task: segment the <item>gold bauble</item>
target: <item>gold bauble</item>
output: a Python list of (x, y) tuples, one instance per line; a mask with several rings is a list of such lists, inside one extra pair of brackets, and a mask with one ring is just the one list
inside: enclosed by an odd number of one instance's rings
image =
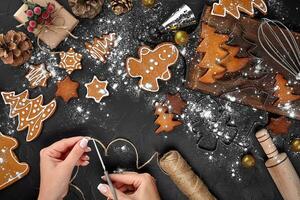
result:
[(296, 152), (300, 152), (300, 138), (296, 138), (292, 140), (291, 143), (291, 147), (292, 151)]
[(149, 8), (154, 6), (156, 2), (156, 0), (142, 0), (142, 4), (146, 7), (150, 7)]
[(175, 35), (175, 43), (179, 45), (185, 45), (189, 40), (189, 36), (187, 32), (183, 31), (177, 31)]
[(243, 156), (241, 162), (243, 167), (248, 168), (254, 167), (256, 163), (256, 161), (253, 155), (249, 154), (247, 154)]

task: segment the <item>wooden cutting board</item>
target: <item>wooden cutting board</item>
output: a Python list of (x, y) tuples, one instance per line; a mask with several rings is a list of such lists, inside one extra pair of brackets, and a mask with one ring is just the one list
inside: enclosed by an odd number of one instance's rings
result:
[[(207, 25), (215, 30), (216, 33), (225, 35), (228, 39), (226, 45), (240, 48), (239, 52), (235, 55), (235, 58), (248, 58), (249, 62), (241, 69), (235, 72), (227, 72), (217, 79), (212, 83), (206, 83), (199, 80), (209, 69), (200, 67), (199, 64), (207, 52), (197, 52), (199, 59), (193, 59), (189, 64), (187, 72), (187, 87), (192, 89), (197, 90), (223, 98), (251, 106), (255, 108), (286, 116), (293, 118), (300, 119), (300, 100), (297, 100), (300, 94), (300, 82), (291, 74), (277, 63), (262, 47), (259, 42), (258, 35), (258, 29), (262, 22), (248, 17), (243, 17), (236, 19), (230, 16), (220, 17), (211, 15), (211, 7), (207, 6), (204, 10), (198, 30), (199, 43), (195, 46), (201, 45), (202, 40), (201, 33), (203, 25)], [(275, 78), (281, 79), (281, 94), (283, 89), (287, 89), (291, 91), (292, 96), (284, 95), (284, 101), (278, 93), (278, 83)], [(292, 33), (300, 47), (300, 33)], [(274, 41), (274, 37), (270, 37), (271, 42), (276, 48), (280, 48), (279, 43)], [(281, 37), (280, 31), (287, 32), (282, 29), (274, 28), (275, 32)], [(208, 51), (212, 50), (216, 47), (208, 47)], [(268, 38), (269, 32), (266, 32)], [(289, 49), (289, 54), (292, 49)], [(196, 46), (195, 50), (198, 51)]]

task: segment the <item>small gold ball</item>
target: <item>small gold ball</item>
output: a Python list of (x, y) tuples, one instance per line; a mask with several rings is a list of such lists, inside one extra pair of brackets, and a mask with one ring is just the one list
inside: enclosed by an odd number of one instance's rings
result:
[(292, 151), (296, 152), (300, 152), (300, 138), (297, 138), (293, 139), (291, 143), (291, 147)]
[(156, 2), (156, 0), (142, 0), (142, 4), (146, 7), (149, 7), (150, 8), (154, 6)]
[(247, 154), (243, 156), (241, 162), (243, 167), (248, 168), (254, 167), (256, 163), (256, 161), (253, 155), (249, 154)]
[(183, 31), (177, 31), (175, 35), (175, 43), (179, 45), (185, 45), (189, 40), (189, 36), (187, 32)]

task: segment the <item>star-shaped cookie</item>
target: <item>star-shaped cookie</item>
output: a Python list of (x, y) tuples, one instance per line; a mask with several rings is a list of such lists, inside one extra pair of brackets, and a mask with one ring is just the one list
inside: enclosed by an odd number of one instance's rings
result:
[(82, 55), (80, 53), (76, 53), (73, 48), (71, 48), (66, 52), (60, 52), (60, 60), (59, 67), (65, 69), (68, 74), (71, 74), (74, 70), (78, 70), (81, 69), (81, 63)]
[(77, 90), (79, 86), (79, 83), (71, 80), (70, 77), (67, 76), (64, 80), (57, 83), (57, 90), (55, 95), (58, 97), (61, 97), (64, 101), (66, 103), (72, 98), (76, 98), (78, 97), (78, 93)]
[(86, 83), (85, 86), (87, 90), (86, 98), (91, 98), (95, 100), (95, 102), (99, 103), (102, 99), (104, 97), (109, 96), (109, 93), (107, 89), (108, 81), (99, 81), (97, 77), (95, 75), (90, 83)]

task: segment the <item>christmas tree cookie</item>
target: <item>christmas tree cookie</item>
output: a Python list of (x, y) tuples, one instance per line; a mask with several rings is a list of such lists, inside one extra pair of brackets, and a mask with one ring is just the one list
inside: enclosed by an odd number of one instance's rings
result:
[(28, 128), (26, 140), (28, 143), (38, 137), (42, 130), (43, 122), (47, 119), (53, 114), (56, 109), (56, 101), (52, 100), (48, 105), (42, 105), (43, 101), (43, 97), (44, 96), (40, 95), (34, 99), (29, 99), (29, 93), (27, 89), (21, 93), (17, 95), (13, 92), (1, 92), (1, 94), (5, 103), (10, 105), (10, 115), (9, 113), (10, 118), (18, 117), (19, 124), (18, 125), (17, 130), (20, 131), (24, 130)]

